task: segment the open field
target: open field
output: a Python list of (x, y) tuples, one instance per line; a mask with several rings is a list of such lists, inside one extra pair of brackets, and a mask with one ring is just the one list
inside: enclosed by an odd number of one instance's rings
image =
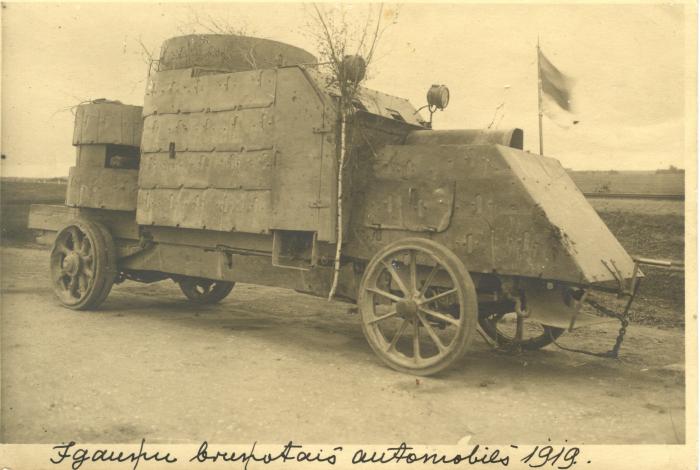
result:
[(569, 171), (570, 175), (583, 193), (628, 193), (651, 194), (678, 195), (684, 194), (684, 171), (666, 171)]
[(2, 218), (0, 226), (0, 238), (5, 242), (9, 241), (15, 243), (31, 240), (31, 232), (26, 228), (30, 204), (59, 204), (65, 202), (66, 188), (65, 181), (46, 182), (10, 179), (1, 179), (0, 184), (0, 198)]
[[(589, 200), (601, 217), (630, 254), (645, 257), (684, 260), (684, 201), (609, 199), (596, 199)], [(2, 199), (2, 238), (5, 245), (26, 245), (32, 242), (32, 234), (26, 228), (29, 205), (35, 203), (63, 203), (65, 196), (65, 182), (41, 182), (22, 180), (3, 180), (0, 186)], [(684, 273), (671, 272), (658, 268), (646, 268), (646, 277), (640, 289), (640, 301), (635, 304), (633, 319), (641, 323), (671, 326), (683, 325), (684, 297)], [(682, 192), (682, 185), (678, 187), (678, 173), (628, 172), (611, 173), (605, 172), (575, 172), (589, 176), (597, 174), (602, 182), (611, 175), (617, 178), (627, 176), (629, 181), (639, 173), (648, 178), (655, 175), (665, 181), (675, 181), (673, 188)], [(658, 190), (659, 185), (650, 185), (646, 188)], [(670, 182), (665, 188), (671, 188)]]
[(684, 201), (673, 200), (635, 199), (590, 198), (588, 201), (599, 213), (622, 212), (632, 214), (639, 214), (670, 215), (683, 218), (685, 209)]
[[(643, 214), (623, 211), (598, 212), (601, 217), (631, 255), (663, 259), (684, 260), (684, 216), (665, 213), (660, 214), (652, 213)], [(684, 303), (685, 299), (684, 290), (685, 277), (683, 272), (676, 272), (654, 267), (643, 267), (646, 278), (642, 280), (638, 298), (633, 309), (633, 320), (648, 324), (679, 325), (683, 322)]]

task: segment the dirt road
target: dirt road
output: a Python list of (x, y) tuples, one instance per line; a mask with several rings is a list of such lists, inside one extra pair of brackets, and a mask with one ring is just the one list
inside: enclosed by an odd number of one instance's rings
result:
[[(231, 296), (218, 306), (198, 308), (188, 304), (172, 282), (149, 285), (126, 283), (116, 287), (100, 312), (76, 312), (59, 307), (47, 285), (48, 252), (34, 249), (2, 248), (2, 437), (5, 442), (57, 443), (70, 438), (80, 442), (133, 442), (145, 437), (150, 442), (176, 443), (206, 439), (216, 442), (321, 442), (374, 443), (419, 442), (452, 444), (469, 439), (471, 443), (533, 443), (547, 441), (590, 444), (679, 443), (685, 440), (683, 331), (631, 325), (619, 361), (567, 353), (551, 346), (543, 351), (516, 356), (492, 352), (478, 336), (471, 350), (456, 369), (437, 377), (419, 378), (394, 372), (378, 363), (362, 335), (358, 316), (347, 314), (347, 304), (330, 303), (289, 291), (238, 284)], [(616, 323), (566, 335), (561, 343), (607, 351), (616, 335)]]

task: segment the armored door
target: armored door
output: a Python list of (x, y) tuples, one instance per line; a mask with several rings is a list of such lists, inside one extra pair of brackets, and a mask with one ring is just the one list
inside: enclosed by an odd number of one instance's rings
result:
[(274, 123), (275, 130), (272, 189), (272, 229), (314, 233), (318, 241), (335, 242), (336, 140), (333, 126), (335, 114), (328, 96), (320, 90), (312, 77), (299, 66), (277, 69)]

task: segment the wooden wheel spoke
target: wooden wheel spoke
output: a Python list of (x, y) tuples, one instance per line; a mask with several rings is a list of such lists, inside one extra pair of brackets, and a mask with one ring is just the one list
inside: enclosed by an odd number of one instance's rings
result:
[(68, 255), (71, 251), (65, 243), (65, 239), (61, 241), (56, 243), (55, 250), (65, 255)]
[(372, 324), (395, 316), (396, 314), (397, 316), (397, 312), (396, 308), (393, 308), (390, 312), (381, 316), (375, 318), (366, 322), (369, 324)]
[(457, 293), (457, 290), (458, 289), (454, 288), (447, 291), (438, 294), (432, 297), (424, 299), (420, 301), (419, 305), (422, 305), (427, 304), (450, 295)]
[(405, 319), (401, 325), (394, 335), (394, 336), (386, 349), (386, 353), (392, 350), (396, 345), (398, 341), (406, 329), (409, 323), (409, 320)]
[(461, 325), (460, 324), (460, 320), (445, 314), (437, 312), (424, 306), (419, 306), (419, 310), (430, 316), (457, 326)]
[(81, 294), (88, 290), (88, 279), (86, 275), (82, 273), (78, 275), (78, 289)]
[(433, 281), (435, 276), (439, 270), (440, 266), (438, 263), (431, 271), (421, 287), (420, 294), (421, 297), (425, 295), (427, 290), (430, 286), (430, 285)]
[(79, 254), (83, 257), (90, 255), (92, 250), (91, 249), (91, 245), (89, 239), (85, 238), (84, 238), (81, 244), (81, 248), (80, 249)]
[(417, 274), (416, 255), (416, 251), (411, 249), (409, 256), (410, 260), (409, 261), (410, 283), (411, 293), (417, 292)]
[(79, 298), (80, 297), (79, 290), (78, 280), (78, 276), (77, 274), (70, 277), (70, 281), (68, 285), (68, 290), (70, 293), (72, 295)]
[(420, 353), (420, 345), (419, 326), (419, 322), (416, 317), (413, 321), (413, 356), (414, 362), (418, 362), (421, 358)]
[(391, 263), (386, 261), (387, 260), (382, 260), (382, 263), (390, 274), (392, 278), (396, 283), (402, 292), (407, 298), (410, 297), (410, 293), (404, 283), (399, 274)]
[(60, 282), (63, 286), (63, 281), (65, 277), (67, 274), (61, 269), (62, 270), (58, 270), (54, 271), (54, 275), (53, 278), (55, 282)]
[(73, 226), (69, 228), (68, 233), (70, 234), (73, 246), (73, 250), (76, 251), (80, 251), (82, 246), (82, 243), (80, 237), (80, 233), (78, 229)]
[(437, 335), (432, 327), (429, 323), (423, 316), (419, 311), (417, 315), (427, 332), (430, 337), (437, 347), (441, 353), (447, 350), (445, 346)]
[(402, 298), (378, 288), (366, 288), (366, 290), (375, 294), (379, 295), (395, 302), (399, 302), (403, 300)]

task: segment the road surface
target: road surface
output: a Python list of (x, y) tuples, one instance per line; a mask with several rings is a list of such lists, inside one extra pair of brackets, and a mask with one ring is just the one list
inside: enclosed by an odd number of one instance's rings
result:
[[(515, 355), (492, 352), (477, 335), (468, 354), (455, 369), (438, 377), (420, 378), (391, 371), (374, 357), (362, 334), (358, 316), (347, 313), (348, 304), (332, 303), (284, 290), (242, 284), (219, 306), (197, 307), (187, 303), (171, 281), (148, 285), (127, 282), (115, 287), (100, 312), (77, 312), (61, 308), (53, 297), (47, 279), (48, 252), (36, 249), (2, 248), (2, 440), (6, 442), (57, 443), (70, 439), (80, 442), (138, 442), (143, 436), (150, 442), (286, 442), (290, 439), (306, 444), (336, 442), (351, 444), (368, 443), (539, 443), (546, 441), (588, 444), (657, 444), (685, 442), (685, 420), (683, 330), (630, 326), (619, 361), (568, 353), (551, 346), (538, 352)], [(607, 350), (615, 339), (616, 323), (564, 335), (561, 342), (570, 346)]]

